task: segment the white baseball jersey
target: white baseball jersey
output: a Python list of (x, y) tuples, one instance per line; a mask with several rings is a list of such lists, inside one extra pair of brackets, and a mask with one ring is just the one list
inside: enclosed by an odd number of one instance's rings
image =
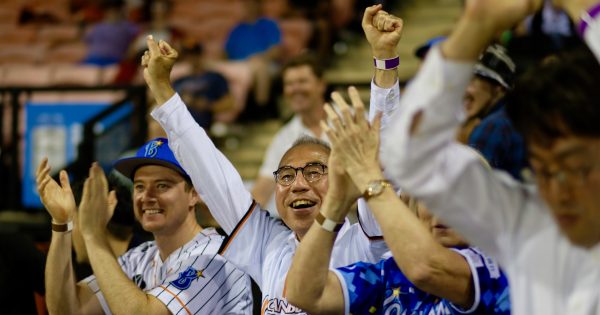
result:
[[(134, 281), (139, 288), (148, 294), (153, 295), (165, 304), (172, 314), (252, 314), (252, 297), (250, 287), (250, 279), (246, 274), (218, 254), (218, 250), (222, 243), (223, 238), (213, 228), (202, 230), (196, 237), (174, 252), (163, 262), (160, 257), (158, 248), (154, 241), (144, 243), (130, 250), (117, 259), (126, 276)], [(100, 302), (105, 313), (112, 314), (94, 275), (82, 280), (95, 293)]]
[[(286, 274), (291, 264), (297, 245), (294, 233), (279, 220), (269, 216), (267, 211), (260, 210), (254, 203), (251, 194), (246, 189), (238, 172), (222, 153), (216, 148), (205, 132), (193, 119), (179, 96), (175, 94), (172, 98), (152, 112), (152, 116), (159, 122), (168, 135), (170, 147), (179, 162), (190, 176), (195, 187), (216, 220), (230, 237), (221, 252), (231, 261), (253, 277), (262, 290), (263, 297), (262, 306), (264, 314), (298, 314), (303, 312), (288, 304), (283, 297)], [(376, 224), (362, 226), (346, 224), (336, 240), (332, 256), (332, 266), (337, 267), (359, 261), (377, 262), (387, 249), (382, 240), (371, 242), (367, 235), (378, 235), (377, 231), (368, 230)], [(360, 216), (371, 217), (360, 222), (374, 222), (370, 213), (364, 209), (359, 209)]]

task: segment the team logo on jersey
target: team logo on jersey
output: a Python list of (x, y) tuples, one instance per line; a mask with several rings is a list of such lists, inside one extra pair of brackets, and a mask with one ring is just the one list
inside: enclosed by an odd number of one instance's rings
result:
[(164, 142), (163, 142), (159, 140), (155, 141), (151, 141), (153, 142), (147, 144), (145, 148), (145, 152), (144, 156), (147, 157), (153, 157), (158, 153), (158, 149)]
[(204, 277), (203, 272), (203, 270), (198, 271), (190, 266), (184, 271), (180, 273), (179, 272), (179, 277), (175, 280), (170, 282), (170, 284), (180, 290), (184, 290), (189, 288), (193, 280), (195, 280), (201, 277)]

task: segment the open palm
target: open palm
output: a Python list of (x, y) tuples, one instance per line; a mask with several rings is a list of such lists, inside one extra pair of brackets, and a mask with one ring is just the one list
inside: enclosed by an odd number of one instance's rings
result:
[(68, 177), (67, 173), (64, 170), (60, 172), (60, 184), (55, 181), (49, 174), (51, 169), (46, 158), (39, 164), (36, 174), (36, 179), (37, 189), (41, 200), (49, 213), (55, 222), (63, 223), (71, 220), (76, 209), (76, 205)]

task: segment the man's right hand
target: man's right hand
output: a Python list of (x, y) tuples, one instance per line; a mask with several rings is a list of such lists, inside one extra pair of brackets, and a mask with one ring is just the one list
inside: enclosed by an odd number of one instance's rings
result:
[(158, 44), (150, 34), (147, 39), (148, 48), (142, 57), (141, 64), (144, 69), (143, 72), (144, 79), (154, 95), (158, 104), (160, 105), (167, 101), (174, 93), (170, 81), (170, 74), (174, 64), (178, 57), (178, 52), (174, 49), (166, 42), (161, 40)]
[(76, 205), (67, 173), (63, 169), (60, 173), (60, 186), (49, 174), (51, 169), (48, 163), (48, 159), (44, 158), (39, 165), (36, 171), (36, 179), (37, 189), (41, 200), (55, 223), (59, 224), (63, 224), (71, 221), (76, 210)]
[(388, 59), (397, 56), (397, 46), (402, 36), (403, 24), (403, 20), (395, 16), (389, 14), (381, 9), (381, 5), (376, 5), (366, 8), (362, 21), (362, 27), (368, 41), (371, 46), (374, 57), (381, 59)]

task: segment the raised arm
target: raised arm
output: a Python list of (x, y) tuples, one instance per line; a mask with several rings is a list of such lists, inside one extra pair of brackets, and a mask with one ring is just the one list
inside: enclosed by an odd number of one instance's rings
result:
[(529, 197), (527, 189), (508, 179), (493, 175), (491, 171), (482, 165), (477, 154), (455, 142), (456, 129), (460, 126), (464, 117), (462, 100), (465, 89), (472, 75), (472, 68), (478, 56), (496, 33), (510, 26), (534, 10), (538, 4), (524, 0), (503, 0), (485, 1), (475, 0), (467, 2), (465, 10), (454, 31), (441, 47), (433, 47), (423, 66), (402, 97), (401, 105), (403, 113), (394, 117), (394, 122), (382, 138), (382, 160), (385, 171), (395, 183), (413, 196), (424, 201), (430, 210), (476, 245), (480, 246), (489, 254), (495, 256), (499, 254), (499, 243), (520, 236), (514, 232), (525, 213), (521, 209)]
[[(336, 275), (329, 270), (332, 248), (338, 232), (325, 229), (319, 222), (315, 221), (307, 233), (303, 238), (296, 252), (286, 280), (286, 298), (293, 304), (310, 313), (321, 314), (338, 314), (344, 312), (344, 303), (343, 294), (340, 283)], [(360, 194), (346, 173), (341, 162), (340, 151), (333, 146), (328, 162), (329, 170), (328, 176), (329, 186), (320, 214), (327, 220), (339, 223), (343, 222), (351, 206)], [(341, 106), (341, 110), (350, 116), (349, 108)], [(330, 116), (333, 112), (330, 106), (326, 105), (325, 109)], [(326, 127), (322, 121), (321, 128)]]
[(52, 218), (52, 224), (58, 226), (66, 231), (55, 231), (61, 228), (53, 228), (52, 237), (46, 263), (45, 275), (46, 299), (49, 314), (76, 314), (82, 310), (82, 306), (86, 306), (91, 313), (97, 313), (101, 311), (100, 307), (93, 295), (87, 288), (77, 286), (74, 273), (71, 253), (72, 249), (72, 233), (66, 229), (70, 223), (72, 227), (76, 206), (68, 176), (64, 170), (59, 173), (60, 185), (49, 176), (51, 168), (46, 157), (39, 165), (36, 172), (37, 189), (42, 202)]
[(152, 116), (159, 122), (168, 135), (169, 145), (179, 162), (190, 176), (196, 189), (221, 227), (229, 234), (249, 209), (252, 203), (252, 197), (246, 189), (238, 172), (222, 153), (215, 146), (206, 133), (194, 120), (182, 101), (172, 88), (170, 80), (170, 72), (179, 54), (164, 41), (157, 43), (150, 36), (147, 41), (149, 49), (142, 58), (142, 65), (144, 69), (144, 77), (159, 106), (152, 112)]
[(131, 281), (122, 270), (108, 243), (106, 226), (112, 215), (114, 208), (109, 206), (109, 199), (116, 200), (114, 190), (109, 194), (107, 180), (104, 173), (97, 163), (94, 163), (90, 169), (89, 177), (85, 180), (80, 208), (79, 221), (82, 234), (85, 241), (89, 259), (100, 289), (112, 313), (117, 314), (170, 314), (166, 306), (155, 297), (144, 292)]
[[(391, 187), (386, 187), (381, 194), (368, 199), (368, 203), (383, 231), (384, 238), (390, 249), (398, 266), (408, 279), (423, 291), (449, 300), (458, 305), (468, 308), (473, 302), (472, 278), (468, 263), (459, 254), (440, 245), (414, 214), (400, 199)], [(357, 114), (353, 117), (346, 115), (332, 116), (330, 111), (327, 119), (341, 119), (341, 124), (330, 124), (332, 128), (326, 130), (334, 148), (338, 149), (346, 171), (360, 191), (366, 191), (370, 183), (385, 178), (378, 161), (379, 138), (379, 124), (377, 120), (371, 127), (361, 114), (365, 109), (356, 89), (349, 89), (349, 94)]]
[[(384, 11), (381, 5), (377, 5), (366, 8), (362, 21), (362, 26), (365, 36), (371, 47), (373, 58), (380, 60), (392, 59), (398, 57), (397, 49), (402, 35), (403, 26), (403, 20)], [(382, 116), (382, 130), (385, 129), (392, 117), (397, 114), (400, 95), (398, 80), (397, 67), (385, 70), (375, 66), (373, 80), (371, 85), (369, 121), (372, 121), (379, 112)], [(358, 206), (359, 221), (367, 236), (371, 237), (382, 237), (381, 229), (375, 221), (367, 205), (363, 199), (359, 199)]]

